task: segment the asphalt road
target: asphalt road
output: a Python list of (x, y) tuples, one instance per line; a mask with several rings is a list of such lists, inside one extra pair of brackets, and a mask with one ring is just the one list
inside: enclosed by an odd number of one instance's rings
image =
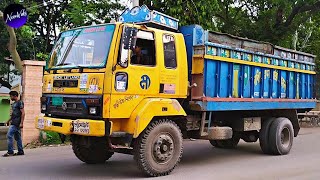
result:
[[(241, 142), (236, 150), (224, 150), (213, 148), (208, 142), (203, 140), (191, 141), (185, 141), (183, 158), (181, 164), (169, 175), (160, 179), (191, 179), (195, 180), (200, 179), (220, 180), (237, 179), (253, 180), (264, 179), (268, 180), (275, 179), (320, 180), (320, 128), (309, 128), (300, 130), (300, 136), (294, 139), (294, 144), (290, 154), (285, 156), (270, 156), (262, 154), (258, 143), (247, 143)], [(115, 154), (107, 163), (100, 165), (87, 165), (79, 161), (73, 154), (70, 146), (64, 146), (62, 147), (48, 147), (26, 150), (26, 156), (14, 157), (0, 158), (0, 179), (13, 179), (17, 180), (22, 179), (117, 179), (128, 179), (132, 178), (139, 179), (145, 178), (136, 167), (131, 155)], [(2, 150), (1, 154), (5, 153)]]

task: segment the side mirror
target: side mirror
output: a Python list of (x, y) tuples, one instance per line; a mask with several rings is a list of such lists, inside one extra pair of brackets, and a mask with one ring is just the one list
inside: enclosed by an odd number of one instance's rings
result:
[(123, 39), (124, 49), (128, 49), (131, 50), (135, 47), (137, 38), (137, 35), (138, 29), (134, 27), (126, 27), (124, 28)]
[(137, 35), (138, 29), (134, 27), (124, 27), (122, 36), (121, 51), (120, 57), (118, 60), (118, 64), (122, 67), (126, 67), (128, 66), (128, 62), (130, 54), (130, 50), (133, 50), (135, 47), (137, 39)]

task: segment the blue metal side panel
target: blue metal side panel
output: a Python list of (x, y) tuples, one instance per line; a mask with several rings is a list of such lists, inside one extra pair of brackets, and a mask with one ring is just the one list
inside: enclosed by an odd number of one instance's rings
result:
[(243, 91), (243, 97), (246, 98), (250, 98), (251, 96), (250, 91), (251, 93), (251, 82), (250, 84), (251, 80), (250, 82), (251, 74), (251, 67), (247, 65), (244, 65), (244, 79), (243, 84), (244, 82)]
[(302, 92), (301, 98), (305, 99), (306, 97), (306, 87), (305, 89), (306, 83), (306, 76), (305, 78), (306, 74), (301, 74), (301, 87), (302, 91), (301, 94)]
[(315, 91), (314, 93), (315, 87), (315, 76), (312, 76), (311, 79), (311, 88), (310, 86), (311, 91), (311, 95), (314, 99), (315, 97), (315, 93), (314, 95)]
[(306, 80), (305, 87), (305, 95), (306, 97), (304, 98), (309, 98), (309, 87), (308, 89), (309, 85), (309, 75), (307, 74), (305, 74), (305, 82)]
[(180, 31), (184, 36), (187, 53), (188, 67), (188, 79), (190, 83), (191, 81), (192, 64), (193, 50), (193, 34), (195, 25), (190, 25), (192, 26), (184, 26), (180, 27)]
[[(206, 96), (212, 97), (216, 97), (217, 91), (216, 93), (217, 79), (216, 77), (217, 73), (217, 61), (206, 60), (205, 63), (205, 83), (205, 92)], [(208, 72), (210, 73), (207, 73)]]
[(285, 71), (281, 70), (281, 81), (280, 79), (281, 92), (280, 96), (281, 98), (285, 98), (287, 97), (286, 92), (287, 88), (286, 83), (287, 85), (286, 81), (287, 77), (287, 71)]
[(289, 97), (290, 99), (294, 99), (295, 98), (294, 89), (294, 72), (289, 72), (289, 89), (288, 87), (289, 93)]
[(263, 85), (264, 83), (263, 94), (263, 98), (269, 98), (270, 96), (270, 89), (269, 91), (270, 85), (270, 71), (271, 73), (270, 69), (266, 68), (266, 70), (265, 68), (263, 73), (264, 75), (263, 79), (264, 81)]
[(312, 97), (312, 77), (309, 73), (307, 76), (308, 76), (308, 97), (306, 98), (311, 99)]
[(233, 81), (231, 78), (232, 86), (232, 97), (239, 98), (237, 97), (241, 97), (241, 93), (240, 95), (241, 89), (240, 91), (241, 83), (241, 77), (240, 79), (241, 75), (241, 65), (235, 64), (234, 63), (232, 71), (233, 77)]
[(307, 88), (308, 92), (307, 94), (308, 94), (307, 98), (311, 99), (312, 98), (311, 93), (311, 75), (309, 74), (307, 74), (308, 80)]
[[(261, 89), (260, 91), (261, 87), (261, 68), (259, 67), (255, 67), (253, 68), (254, 70), (253, 78), (254, 84), (254, 88), (253, 97), (255, 98), (259, 98), (261, 94), (260, 93)], [(258, 55), (257, 57), (259, 57)]]
[(278, 91), (279, 82), (278, 84), (279, 75), (279, 71), (274, 69), (273, 70), (273, 78), (272, 83), (273, 81), (272, 86), (272, 98), (276, 98), (280, 97), (277, 95), (279, 94)]
[(313, 108), (316, 106), (316, 102), (303, 102), (299, 101), (295, 102), (271, 102), (273, 101), (267, 102), (260, 101), (254, 102), (206, 102), (198, 101), (195, 103), (201, 106), (203, 110), (208, 111), (212, 111), (241, 110), (258, 110), (279, 109), (304, 109)]
[(220, 64), (221, 68), (220, 75), (220, 83), (219, 87), (220, 87), (219, 93), (219, 97), (228, 97), (228, 84), (229, 80), (228, 78), (229, 68), (228, 70), (229, 66), (228, 64), (230, 63), (225, 62), (221, 62)]
[(300, 94), (301, 90), (300, 89), (300, 83), (301, 85), (300, 80), (300, 73), (296, 73), (296, 99), (299, 99), (300, 98)]
[(313, 76), (311, 75), (309, 75), (309, 81), (310, 79), (309, 84), (309, 93), (310, 91), (309, 97), (310, 99), (313, 98)]

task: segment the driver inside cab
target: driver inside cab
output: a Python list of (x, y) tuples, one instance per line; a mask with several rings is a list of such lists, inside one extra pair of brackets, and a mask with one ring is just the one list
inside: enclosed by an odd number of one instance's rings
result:
[(131, 58), (131, 63), (134, 64), (144, 64), (144, 58), (142, 53), (141, 48), (140, 46), (136, 45), (133, 51), (134, 54)]

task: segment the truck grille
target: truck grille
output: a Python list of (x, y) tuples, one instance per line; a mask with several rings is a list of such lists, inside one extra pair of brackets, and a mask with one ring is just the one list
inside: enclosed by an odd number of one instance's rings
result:
[[(52, 95), (45, 96), (47, 99), (47, 104), (46, 102), (47, 107), (46, 111), (42, 113), (49, 114), (53, 117), (57, 117), (82, 118), (101, 118), (101, 107), (102, 109), (101, 102), (102, 96), (87, 96), (67, 95), (69, 96), (64, 95), (63, 97), (61, 96), (56, 95), (52, 96)], [(86, 103), (86, 99), (90, 99), (88, 98), (96, 98), (100, 99), (100, 103), (98, 107), (99, 113), (96, 115), (90, 115), (88, 112), (88, 106)], [(62, 104), (57, 105), (53, 103), (53, 98), (55, 98), (56, 97), (63, 98), (63, 100)]]

